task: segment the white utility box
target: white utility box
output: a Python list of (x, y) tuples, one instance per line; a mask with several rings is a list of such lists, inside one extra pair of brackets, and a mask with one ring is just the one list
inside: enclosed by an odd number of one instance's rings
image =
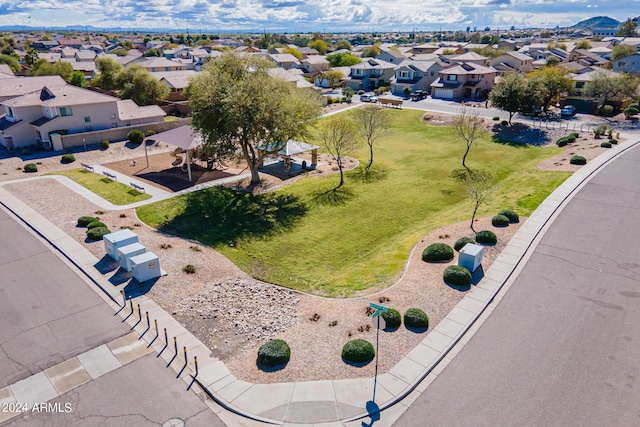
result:
[(139, 243), (134, 243), (129, 245), (121, 247), (118, 250), (120, 265), (124, 269), (128, 272), (132, 272), (131, 262), (131, 258), (141, 254), (146, 253), (146, 248)]
[(146, 253), (132, 257), (130, 261), (132, 268), (133, 276), (138, 282), (142, 282), (162, 276), (158, 256), (151, 252), (146, 252)]
[(484, 246), (479, 245), (471, 243), (467, 243), (459, 252), (458, 259), (458, 265), (463, 267), (473, 273), (481, 264), (482, 262), (484, 250)]
[(104, 243), (107, 254), (117, 261), (119, 259), (118, 248), (129, 245), (138, 242), (138, 236), (129, 229), (122, 229), (122, 230), (108, 234), (104, 235), (103, 238)]

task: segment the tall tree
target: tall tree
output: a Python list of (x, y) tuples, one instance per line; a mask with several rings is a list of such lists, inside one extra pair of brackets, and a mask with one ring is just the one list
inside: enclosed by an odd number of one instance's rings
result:
[(309, 49), (310, 48), (316, 49), (319, 53), (321, 55), (325, 55), (328, 50), (328, 46), (326, 42), (324, 40), (320, 39), (315, 39), (317, 40), (311, 40), (308, 45)]
[(374, 160), (374, 144), (388, 133), (390, 124), (389, 112), (375, 105), (368, 105), (364, 107), (354, 110), (353, 114), (357, 135), (361, 142), (367, 145), (369, 149), (370, 157), (366, 170), (369, 170)]
[(230, 52), (208, 64), (191, 82), (186, 92), (191, 101), (192, 113), (192, 125), (209, 147), (220, 153), (229, 155), (239, 151), (251, 170), (251, 184), (259, 184), (261, 180), (258, 171), (259, 165), (266, 156), (275, 154), (283, 148), (289, 139), (308, 137), (308, 126), (320, 115), (321, 103), (319, 95), (313, 90), (295, 88), (288, 82), (272, 77), (268, 71), (272, 66), (271, 61), (261, 58), (236, 55)]
[(96, 63), (99, 73), (93, 80), (92, 83), (94, 86), (102, 88), (106, 90), (112, 90), (117, 88), (116, 83), (116, 78), (123, 68), (122, 64), (116, 60), (108, 57), (104, 57), (96, 60)]
[(635, 93), (640, 83), (640, 79), (630, 74), (623, 74), (613, 73), (603, 70), (595, 73), (594, 78), (586, 85), (585, 92), (586, 96), (596, 97), (600, 98), (600, 102), (603, 106), (610, 98), (619, 98), (632, 97)]
[(26, 65), (30, 68), (32, 68), (39, 58), (39, 54), (37, 50), (32, 47), (28, 47), (25, 53), (24, 60)]
[(636, 53), (637, 51), (633, 46), (625, 44), (620, 44), (616, 46), (615, 46), (611, 55), (611, 60), (614, 61), (623, 58), (632, 54)]
[(85, 88), (88, 86), (87, 81), (84, 75), (81, 71), (76, 70), (71, 74), (69, 82), (70, 84), (78, 87)]
[(329, 84), (332, 88), (336, 86), (344, 76), (344, 74), (338, 70), (333, 69), (329, 69), (321, 74), (321, 78), (327, 80)]
[(622, 23), (620, 28), (616, 35), (616, 36), (621, 37), (637, 37), (637, 27), (638, 23), (629, 18), (624, 22)]
[(131, 99), (137, 104), (142, 106), (155, 104), (156, 102), (165, 98), (168, 93), (168, 88), (156, 78), (148, 71), (139, 64), (134, 64), (126, 67), (116, 76), (116, 86), (120, 89), (118, 95), (121, 99)]
[(58, 75), (62, 77), (65, 81), (69, 81), (73, 72), (73, 69), (70, 63), (61, 61), (51, 64), (45, 59), (40, 58), (32, 67), (31, 75), (36, 76)]
[(489, 95), (492, 105), (509, 113), (509, 124), (511, 124), (511, 119), (521, 108), (523, 99), (525, 95), (527, 87), (527, 82), (521, 74), (515, 73), (508, 73), (502, 77), (498, 83), (494, 86)]
[(324, 148), (336, 162), (339, 170), (340, 177), (340, 181), (336, 189), (340, 188), (344, 183), (343, 163), (344, 157), (357, 149), (359, 145), (356, 128), (351, 120), (343, 116), (335, 116), (323, 122), (320, 131), (320, 138), (321, 144)]
[(480, 170), (478, 171), (462, 170), (458, 170), (453, 173), (454, 178), (465, 188), (468, 197), (472, 202), (474, 207), (470, 224), (471, 230), (476, 233), (474, 226), (475, 216), (480, 206), (490, 200), (495, 187), (495, 176), (489, 172)]
[(18, 59), (14, 58), (13, 56), (2, 54), (0, 54), (0, 64), (5, 64), (9, 66), (12, 70), (12, 71), (16, 72), (20, 71), (21, 67)]
[(472, 145), (476, 140), (482, 137), (486, 134), (484, 127), (484, 121), (476, 111), (471, 112), (466, 109), (466, 107), (463, 107), (455, 118), (454, 118), (452, 126), (457, 136), (465, 142), (466, 149), (462, 159), (462, 166), (471, 174), (471, 169), (466, 164), (466, 159)]
[(543, 67), (529, 74), (529, 80), (535, 83), (537, 83), (542, 90), (542, 106), (545, 112), (546, 112), (551, 101), (555, 98), (570, 93), (572, 86), (572, 81), (566, 77), (567, 71), (566, 69), (559, 67)]

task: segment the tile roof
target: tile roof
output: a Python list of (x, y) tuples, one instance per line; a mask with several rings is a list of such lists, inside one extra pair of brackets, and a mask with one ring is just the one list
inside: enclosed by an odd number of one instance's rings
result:
[(156, 117), (163, 117), (167, 114), (157, 105), (142, 106), (138, 106), (134, 101), (127, 99), (129, 100), (121, 100), (117, 101), (119, 119), (123, 121), (145, 118)]
[(2, 80), (2, 84), (0, 86), (0, 99), (12, 98), (41, 89), (46, 86), (55, 85), (62, 85), (66, 84), (62, 77), (56, 75), (56, 76), (17, 77), (14, 77)]

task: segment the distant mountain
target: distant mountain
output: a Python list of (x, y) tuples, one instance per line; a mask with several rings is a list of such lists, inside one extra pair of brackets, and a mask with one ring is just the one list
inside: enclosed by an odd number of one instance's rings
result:
[(620, 26), (621, 22), (615, 19), (604, 16), (598, 16), (580, 22), (569, 28), (582, 29), (605, 28), (615, 28)]

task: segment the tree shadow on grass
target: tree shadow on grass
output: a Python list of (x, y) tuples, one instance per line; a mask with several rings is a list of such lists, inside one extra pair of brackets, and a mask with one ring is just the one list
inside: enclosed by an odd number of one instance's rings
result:
[(312, 199), (315, 203), (323, 205), (336, 206), (343, 205), (355, 198), (355, 194), (348, 188), (344, 187), (341, 187), (328, 190), (319, 190), (311, 194)]
[(362, 165), (347, 173), (349, 178), (362, 183), (372, 183), (384, 180), (388, 175), (388, 168), (378, 164), (374, 164), (368, 169)]
[(308, 210), (307, 206), (296, 196), (279, 193), (273, 193), (258, 195), (236, 191), (220, 186), (186, 194), (183, 200), (184, 208), (181, 213), (172, 219), (168, 219), (161, 225), (160, 230), (166, 232), (196, 239), (212, 246), (220, 244), (234, 244), (239, 239), (246, 237), (265, 237), (273, 233), (284, 231), (291, 228), (304, 217)]

